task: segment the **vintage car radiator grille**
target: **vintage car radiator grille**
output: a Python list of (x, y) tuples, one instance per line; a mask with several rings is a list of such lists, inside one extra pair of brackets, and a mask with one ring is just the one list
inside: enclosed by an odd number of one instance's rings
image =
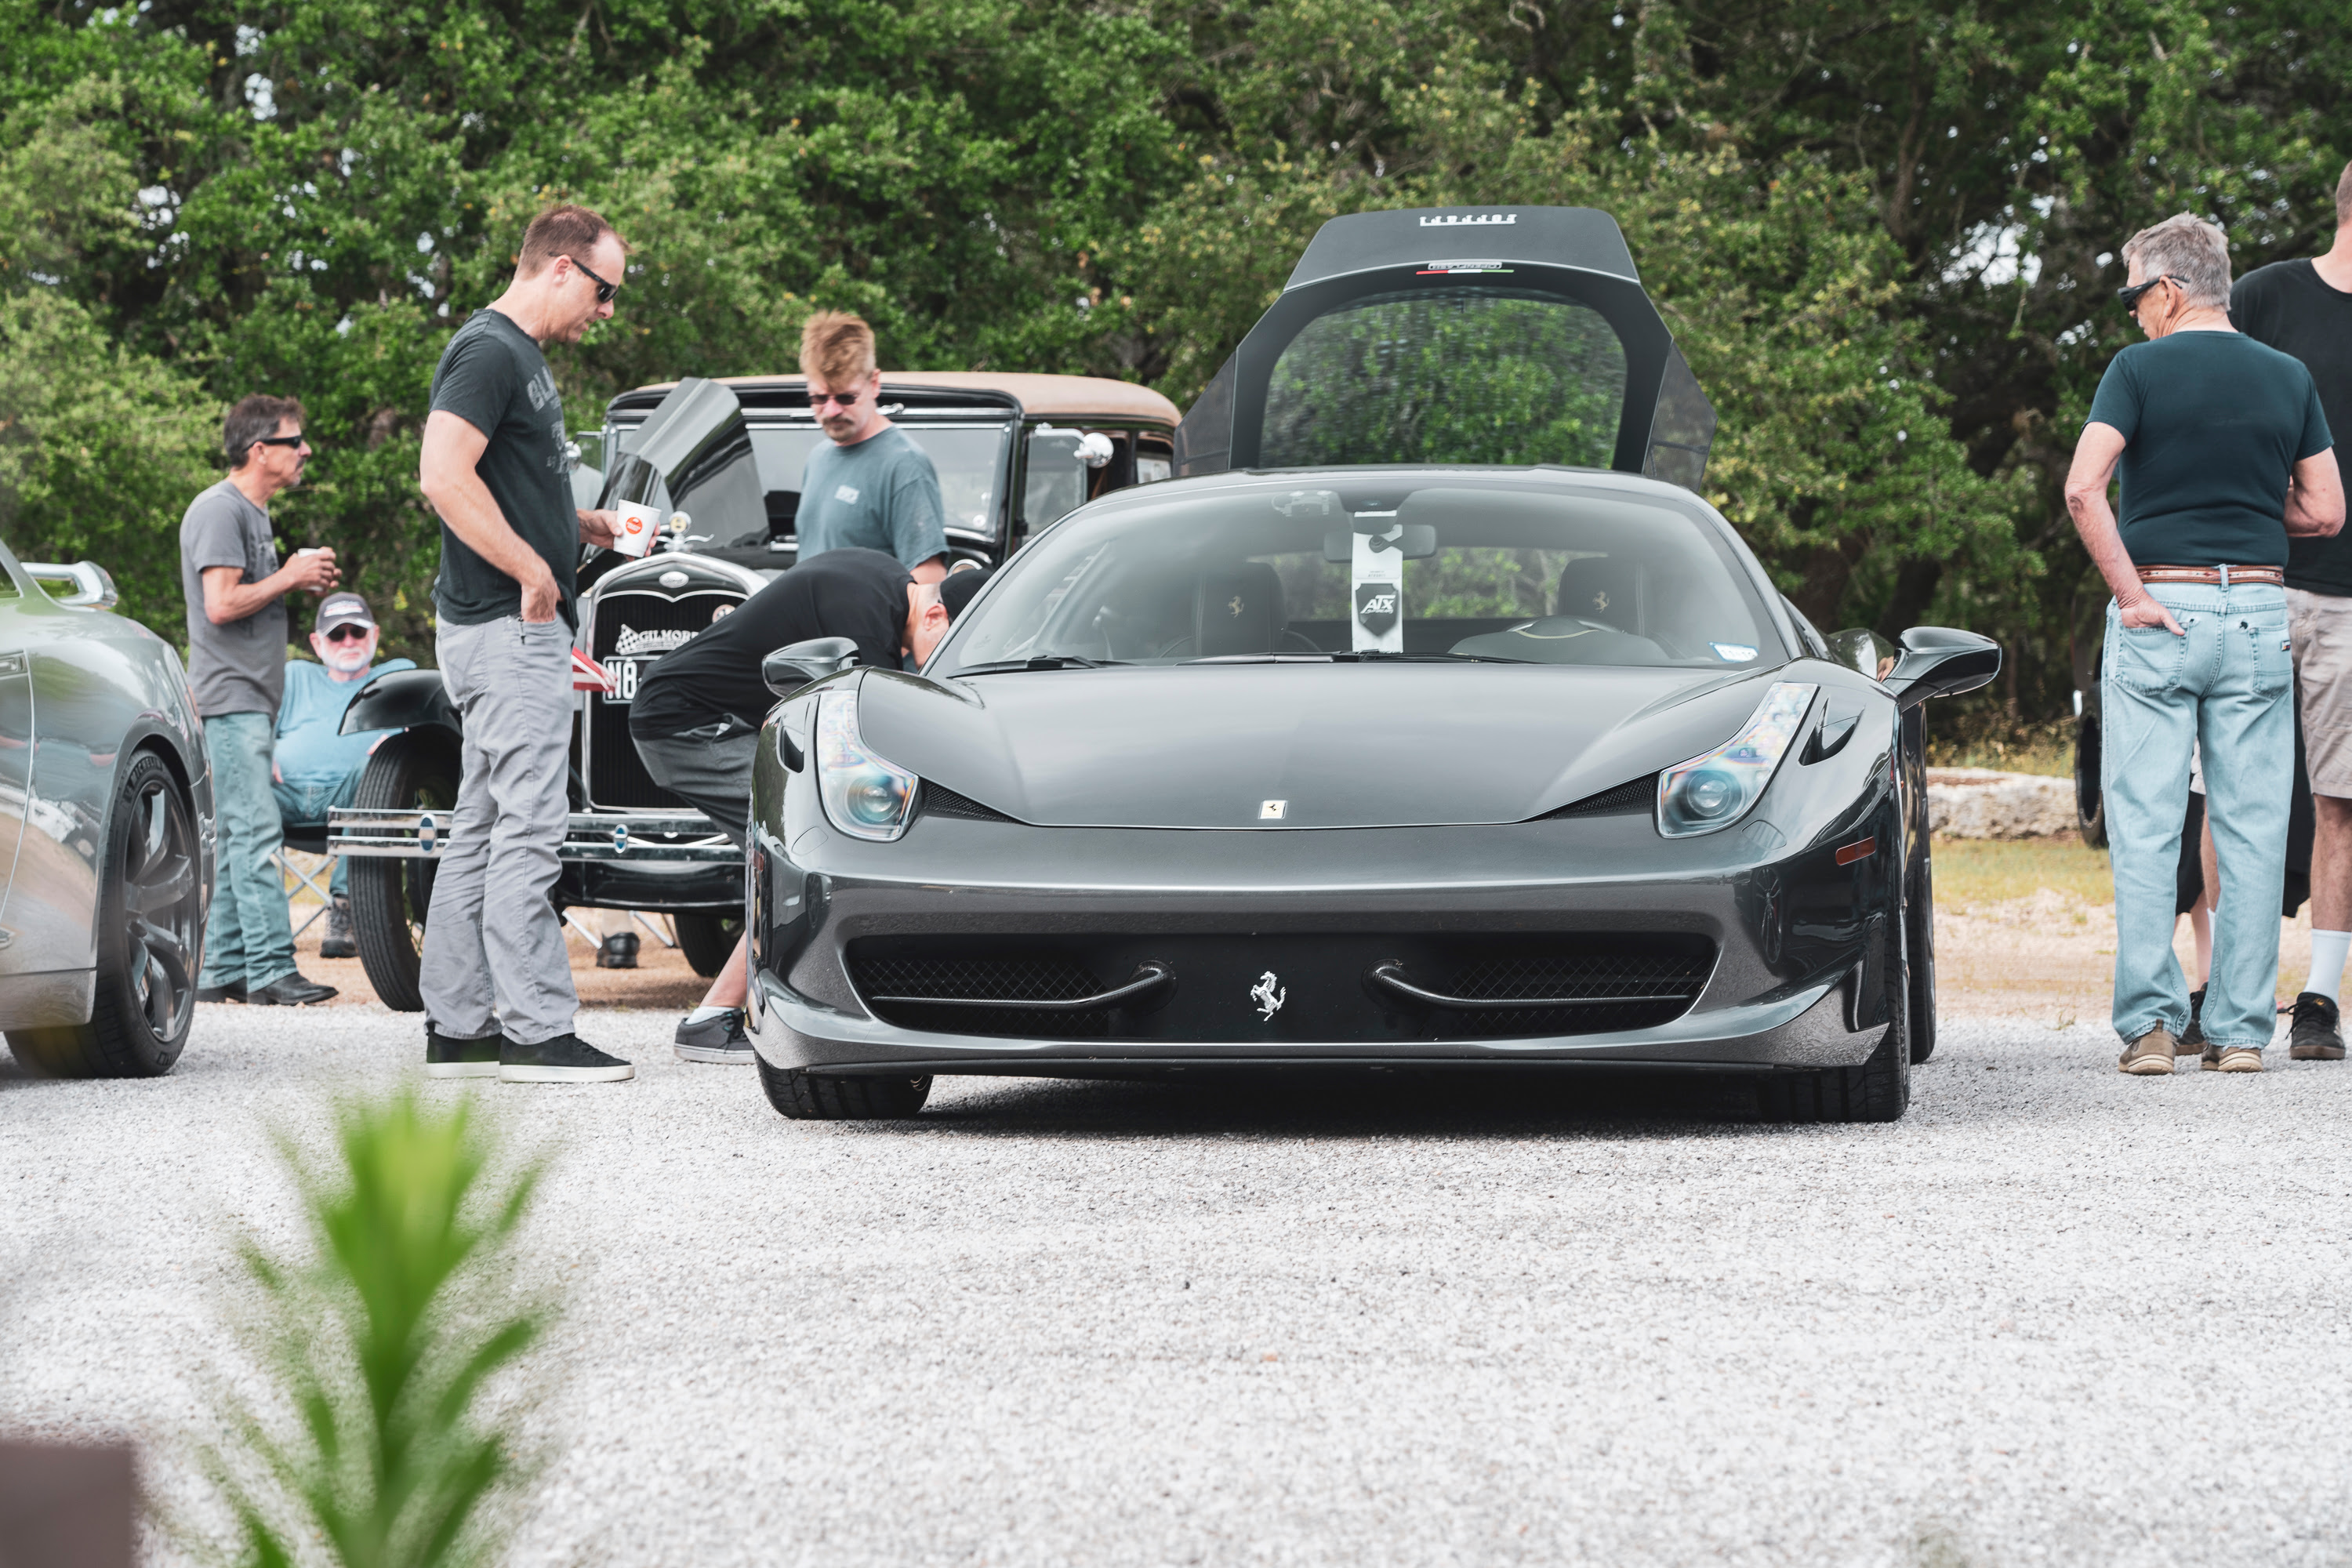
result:
[[(741, 603), (743, 595), (726, 591), (698, 592), (674, 599), (660, 594), (618, 590), (598, 595), (590, 650), (598, 662), (621, 676), (620, 664), (635, 662), (624, 692), (628, 694), (661, 653), (709, 626), (717, 608)], [(682, 801), (656, 784), (646, 770), (628, 732), (629, 702), (590, 693), (583, 731), (584, 760), (583, 772), (592, 805), (606, 809), (689, 809)]]
[[(1684, 933), (1506, 932), (1408, 935), (1387, 933), (950, 934), (856, 938), (845, 950), (848, 975), (861, 996), (883, 1022), (940, 1033), (1041, 1038), (1088, 1037), (1218, 1041), (1366, 1041), (1568, 1036), (1654, 1026), (1682, 1015), (1696, 1001), (1717, 961), (1712, 940)], [(1062, 1011), (1045, 1005), (1107, 995), (1157, 970), (1165, 970), (1166, 985), (1084, 1010)], [(1285, 1000), (1269, 1015), (1264, 1000), (1277, 993)], [(1523, 1000), (1550, 1006), (1496, 1005)]]

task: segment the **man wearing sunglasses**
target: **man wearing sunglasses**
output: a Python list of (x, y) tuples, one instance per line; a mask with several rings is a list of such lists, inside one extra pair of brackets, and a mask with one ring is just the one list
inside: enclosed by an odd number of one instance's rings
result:
[(938, 583), (947, 573), (944, 509), (936, 470), (928, 454), (882, 414), (874, 334), (867, 323), (854, 315), (820, 310), (803, 325), (801, 363), (813, 411), (831, 444), (818, 446), (806, 459), (795, 523), (797, 564), (832, 549), (875, 549), (896, 558), (919, 584)]
[(453, 334), (435, 374), (420, 460), (420, 488), (443, 521), (441, 570), (435, 584), (437, 666), (463, 721), (462, 773), (448, 847), (440, 854), (424, 940), (421, 988), (427, 1019), (426, 1073), (438, 1077), (494, 1077), (515, 1082), (614, 1081), (634, 1077), (632, 1066), (580, 1040), (573, 1031), (577, 1005), (562, 927), (549, 898), (567, 824), (578, 548), (613, 542), (613, 514), (574, 507), (561, 396), (541, 346), (578, 342), (591, 325), (610, 318), (627, 249), (610, 224), (584, 206), (550, 207), (528, 226), (509, 287)]
[[(2108, 815), (2117, 921), (2113, 1012), (2126, 1075), (2170, 1075), (2191, 1013), (2187, 984), (2172, 948), (2176, 880), (2193, 745), (2199, 747), (2221, 870), (2212, 963), (2200, 1018), (2206, 1069), (2260, 1073), (2275, 1023), (2273, 994), (2294, 752), (2293, 682), (2284, 575), (2290, 537), (2331, 537), (2343, 526), (2344, 498), (2327, 426), (2312, 376), (2300, 362), (2237, 333), (2229, 318), (2231, 275), (2226, 236), (2185, 213), (2136, 235), (2123, 248), (2129, 283), (2118, 296), (2150, 341), (2123, 348), (2110, 363), (2095, 397), (2065, 486), (2066, 501), (2086, 549), (2112, 590), (2102, 663), (2102, 787)], [(2109, 506), (2109, 481), (2120, 471), (2120, 507)]]
[[(289, 659), (276, 728), (275, 793), (281, 818), (289, 826), (325, 826), (331, 808), (351, 806), (368, 756), (391, 731), (340, 733), (344, 713), (365, 682), (379, 674), (416, 668), (406, 658), (374, 664), (380, 630), (364, 598), (355, 593), (339, 592), (323, 598), (309, 641), (319, 661)], [(358, 955), (350, 923), (347, 859), (337, 857), (331, 879), (331, 907), (320, 957), (347, 958)]]
[(204, 725), (214, 784), (218, 868), (196, 993), (201, 1001), (299, 1006), (329, 1000), (337, 990), (310, 981), (298, 971), (283, 881), (272, 858), (283, 839), (272, 785), (273, 726), (283, 688), (288, 622), (283, 595), (292, 591), (327, 593), (338, 581), (331, 550), (305, 550), (280, 565), (268, 505), (278, 493), (299, 484), (310, 449), (303, 435), (304, 410), (292, 399), (254, 395), (238, 401), (225, 420), (224, 441), (232, 472), (189, 505), (180, 532), (190, 684)]

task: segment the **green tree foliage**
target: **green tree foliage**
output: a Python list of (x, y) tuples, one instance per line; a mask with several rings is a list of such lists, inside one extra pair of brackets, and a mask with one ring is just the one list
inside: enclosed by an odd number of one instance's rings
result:
[(336, 1163), (315, 1167), (287, 1152), (310, 1231), (311, 1257), (288, 1258), (244, 1247), (254, 1292), (249, 1336), (274, 1397), (259, 1405), (231, 1396), (232, 1444), (209, 1455), (210, 1468), (237, 1521), (236, 1558), (254, 1568), (327, 1562), (351, 1568), (446, 1568), (486, 1560), (521, 1489), (514, 1414), (485, 1410), (484, 1384), (521, 1358), (546, 1327), (543, 1304), (517, 1301), (505, 1273), (540, 1172), (492, 1175), (492, 1150), (469, 1101), (433, 1109), (407, 1089), (381, 1103), (346, 1105), (338, 1117)]
[[(529, 213), (558, 195), (599, 205), (636, 247), (617, 320), (556, 360), (575, 426), (619, 387), (677, 375), (789, 368), (799, 320), (816, 304), (858, 309), (877, 322), (889, 365), (1096, 372), (1147, 381), (1186, 401), (1273, 297), (1315, 226), (1337, 213), (1438, 201), (1589, 203), (1614, 212), (1722, 421), (1706, 486), (1817, 621), (1895, 628), (1932, 616), (2001, 635), (2028, 707), (2063, 704), (2070, 635), (2096, 596), (2056, 492), (2090, 389), (2133, 329), (2109, 303), (2124, 237), (2182, 208), (2225, 224), (2244, 268), (2325, 245), (2334, 175), (2352, 151), (2352, 33), (2324, 0), (2093, 0), (2060, 9), (2012, 0), (1748, 0), (1574, 6), (1531, 0), (912, 0), (887, 5), (598, 0), (593, 4), (151, 0), (144, 11), (0, 0), (0, 293), (69, 300), (152, 398), (175, 384), (213, 405), (262, 387), (302, 396), (322, 448), (312, 483), (277, 508), (288, 542), (331, 542), (418, 654), (435, 531), (413, 489), (417, 430), (434, 358), (458, 320), (496, 293)], [(135, 512), (93, 502), (81, 539), (114, 564), (170, 522), (142, 492)], [(1523, 387), (1496, 391), (1547, 422), (1581, 417)], [(0, 410), (18, 441), (39, 425), (13, 401)], [(178, 615), (142, 590), (132, 602), (152, 622)]]

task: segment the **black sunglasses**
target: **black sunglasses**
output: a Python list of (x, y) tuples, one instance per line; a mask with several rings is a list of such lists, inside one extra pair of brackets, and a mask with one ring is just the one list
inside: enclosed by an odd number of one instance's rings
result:
[(2185, 280), (2172, 275), (2160, 275), (2138, 284), (2125, 287), (2116, 290), (2116, 297), (2127, 311), (2135, 311), (2141, 298), (2159, 283), (2168, 280), (2185, 287)]
[(350, 640), (364, 640), (372, 628), (351, 623), (344, 623), (322, 634), (324, 639), (333, 643)]
[(255, 438), (255, 444), (299, 447), (305, 444), (307, 438), (304, 435), (298, 434), (292, 436), (258, 437)]
[(603, 279), (577, 258), (572, 257), (572, 264), (578, 271), (592, 280), (596, 289), (595, 297), (597, 303), (602, 304), (611, 301), (617, 290), (617, 285)]
[(828, 404), (836, 404), (845, 408), (853, 407), (865, 397), (868, 388), (861, 387), (856, 391), (845, 395), (835, 394), (823, 395), (810, 395), (809, 401), (812, 409), (821, 412)]

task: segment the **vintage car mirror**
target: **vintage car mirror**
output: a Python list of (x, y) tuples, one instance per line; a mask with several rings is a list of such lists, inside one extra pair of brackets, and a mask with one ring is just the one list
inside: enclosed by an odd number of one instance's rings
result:
[(1962, 693), (1983, 687), (1999, 675), (2003, 653), (1999, 644), (1977, 634), (1951, 628), (1927, 626), (1910, 628), (1901, 636), (1901, 652), (1892, 672), (1884, 682), (1895, 691), (1899, 708), (1907, 710), (1935, 697)]
[(834, 637), (802, 641), (770, 652), (762, 660), (761, 672), (764, 684), (779, 697), (787, 696), (803, 685), (845, 669), (856, 662), (857, 645), (848, 637)]
[(1885, 681), (1895, 668), (1902, 650), (1873, 631), (1863, 628), (1848, 628), (1831, 635), (1825, 639), (1831, 657), (1836, 661), (1849, 666), (1874, 680)]
[[(41, 583), (45, 591), (58, 605), (112, 608), (119, 601), (120, 594), (110, 574), (95, 563), (85, 560), (70, 563), (23, 563), (26, 573)], [(71, 584), (61, 592), (53, 585)]]
[(1437, 551), (1436, 531), (1433, 524), (1404, 524), (1394, 541), (1384, 537), (1391, 528), (1381, 522), (1368, 525), (1360, 521), (1352, 527), (1327, 530), (1324, 540), (1324, 557), (1328, 563), (1347, 563), (1353, 560), (1353, 537), (1358, 534), (1372, 534), (1370, 548), (1375, 553), (1395, 549), (1405, 561), (1432, 558)]

